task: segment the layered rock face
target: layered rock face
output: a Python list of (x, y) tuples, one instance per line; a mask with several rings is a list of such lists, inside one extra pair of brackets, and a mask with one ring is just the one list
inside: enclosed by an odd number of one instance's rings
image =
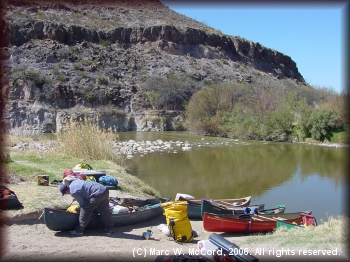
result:
[[(117, 131), (137, 130), (141, 131), (185, 130), (184, 119), (180, 111), (168, 110), (155, 110), (149, 103), (142, 90), (147, 79), (172, 75), (183, 75), (204, 86), (206, 82), (250, 82), (252, 78), (262, 76), (278, 79), (291, 79), (297, 82), (305, 82), (291, 57), (248, 40), (238, 37), (224, 35), (205, 27), (198, 28), (186, 26), (189, 20), (167, 8), (158, 1), (149, 1), (147, 8), (142, 9), (142, 3), (136, 1), (133, 6), (107, 6), (96, 10), (96, 6), (86, 5), (71, 7), (63, 4), (51, 6), (39, 5), (13, 5), (8, 7), (8, 22), (4, 37), (8, 37), (9, 47), (3, 51), (6, 63), (11, 70), (7, 88), (8, 104), (6, 122), (9, 130), (33, 133), (60, 132), (67, 122), (91, 117), (105, 128), (112, 128)], [(71, 13), (75, 13), (83, 19), (97, 11), (101, 26), (65, 23)], [(118, 26), (111, 26), (112, 21), (130, 21)], [(141, 20), (138, 13), (143, 13), (143, 23), (133, 24), (133, 20)], [(56, 22), (46, 17), (55, 16), (63, 21)], [(175, 17), (184, 22), (173, 26)], [(166, 17), (172, 18), (171, 25)], [(197, 22), (191, 25), (201, 26)]]
[[(17, 25), (9, 25), (10, 35), (10, 41), (12, 45), (20, 46), (33, 39), (49, 39), (62, 44), (70, 44), (79, 43), (85, 41), (93, 43), (97, 43), (100, 41), (108, 41), (112, 44), (117, 43), (132, 44), (161, 41), (163, 47), (170, 44), (177, 45), (172, 50), (172, 55), (183, 55), (183, 46), (192, 46), (207, 45), (211, 47), (217, 48), (232, 55), (241, 53), (248, 58), (259, 59), (279, 66), (283, 65), (282, 74), (286, 77), (292, 77), (304, 82), (304, 79), (298, 71), (296, 64), (290, 57), (274, 50), (264, 47), (259, 44), (236, 37), (231, 37), (214, 34), (207, 34), (203, 31), (198, 29), (189, 28), (182, 32), (175, 27), (167, 25), (147, 27), (131, 28), (120, 27), (109, 31), (99, 31), (79, 26), (71, 26), (67, 27), (51, 23), (40, 22), (36, 22), (24, 28)], [(194, 58), (203, 58), (199, 54), (198, 56)]]

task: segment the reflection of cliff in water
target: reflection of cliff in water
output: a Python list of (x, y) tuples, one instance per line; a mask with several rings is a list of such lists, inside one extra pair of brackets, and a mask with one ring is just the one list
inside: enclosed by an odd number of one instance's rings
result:
[(176, 154), (160, 153), (148, 154), (142, 157), (135, 156), (128, 164), (132, 172), (165, 195), (175, 196), (177, 192), (190, 194), (200, 198), (235, 198), (249, 195), (257, 196), (289, 180), (295, 175), (299, 175), (303, 181), (310, 175), (317, 175), (333, 180), (336, 186), (345, 182), (346, 170), (346, 150), (307, 145), (280, 143), (262, 143), (256, 142), (245, 144), (232, 142), (231, 146), (213, 147), (203, 147), (187, 152), (180, 152)]

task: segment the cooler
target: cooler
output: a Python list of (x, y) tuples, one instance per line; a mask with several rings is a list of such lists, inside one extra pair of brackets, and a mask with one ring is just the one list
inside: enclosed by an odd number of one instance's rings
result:
[(47, 175), (38, 175), (38, 185), (49, 186), (49, 176)]

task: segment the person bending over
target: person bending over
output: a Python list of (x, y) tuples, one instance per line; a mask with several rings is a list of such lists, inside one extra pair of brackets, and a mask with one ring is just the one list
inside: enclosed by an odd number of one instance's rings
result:
[(93, 181), (85, 181), (81, 179), (77, 179), (68, 184), (61, 184), (60, 189), (62, 196), (69, 193), (79, 204), (80, 210), (79, 219), (79, 223), (75, 229), (75, 230), (69, 232), (70, 235), (83, 235), (84, 230), (89, 222), (93, 213), (94, 209), (97, 207), (100, 213), (101, 219), (105, 226), (105, 232), (109, 234), (114, 232), (113, 228), (112, 215), (109, 209), (109, 190), (103, 185)]

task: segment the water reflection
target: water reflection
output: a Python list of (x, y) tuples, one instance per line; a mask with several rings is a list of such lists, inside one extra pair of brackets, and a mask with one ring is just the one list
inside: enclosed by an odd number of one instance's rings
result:
[(327, 204), (327, 212), (336, 215), (343, 213), (344, 193), (349, 185), (347, 178), (347, 150), (343, 148), (332, 148), (300, 144), (236, 141), (231, 139), (213, 138), (195, 136), (177, 132), (136, 132), (120, 134), (122, 140), (132, 139), (137, 141), (162, 139), (163, 141), (178, 140), (192, 142), (193, 150), (188, 152), (170, 153), (156, 152), (142, 156), (136, 154), (133, 159), (127, 161), (127, 165), (132, 173), (136, 175), (156, 189), (163, 195), (169, 195), (174, 197), (177, 193), (186, 193), (199, 198), (237, 198), (252, 195), (255, 203), (260, 202), (269, 205), (285, 204), (289, 212), (311, 209), (325, 219), (324, 209), (319, 206)]

